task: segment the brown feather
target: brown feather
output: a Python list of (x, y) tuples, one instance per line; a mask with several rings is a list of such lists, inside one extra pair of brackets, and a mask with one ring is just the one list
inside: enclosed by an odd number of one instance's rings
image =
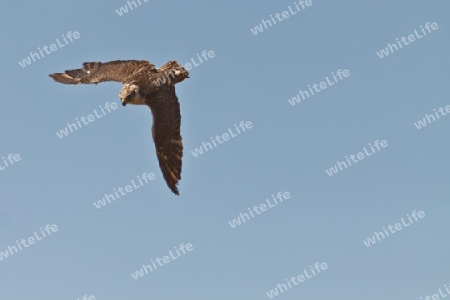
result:
[(177, 185), (181, 177), (182, 165), (183, 147), (182, 138), (180, 133), (181, 119), (180, 108), (178, 99), (175, 93), (175, 87), (172, 85), (164, 88), (154, 96), (147, 99), (147, 104), (150, 108), (152, 112), (153, 118), (152, 134), (159, 163), (164, 178), (169, 188), (177, 195), (179, 195)]
[(68, 84), (95, 84), (107, 81), (113, 81), (125, 83), (128, 79), (139, 71), (146, 70), (152, 72), (157, 72), (154, 65), (144, 60), (118, 60), (105, 63), (97, 62), (85, 62), (82, 69), (66, 70), (65, 73), (58, 73), (50, 74), (49, 76), (59, 83)]
[(61, 84), (96, 84), (101, 82), (110, 81), (122, 82), (123, 88), (119, 95), (123, 104), (146, 105), (150, 107), (153, 117), (152, 135), (155, 145), (158, 162), (164, 178), (168, 186), (174, 194), (179, 195), (177, 184), (181, 179), (183, 148), (182, 138), (180, 132), (181, 121), (180, 106), (175, 91), (175, 85), (189, 77), (189, 72), (175, 61), (170, 61), (157, 70), (154, 65), (144, 60), (118, 60), (105, 63), (97, 62), (85, 62), (82, 69), (67, 70), (63, 73), (55, 73), (48, 75)]

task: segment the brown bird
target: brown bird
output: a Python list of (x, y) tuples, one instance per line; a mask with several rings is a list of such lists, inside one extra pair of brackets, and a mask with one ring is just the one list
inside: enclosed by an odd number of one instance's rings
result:
[(152, 134), (161, 171), (168, 186), (174, 194), (179, 195), (177, 184), (181, 178), (183, 148), (182, 139), (180, 132), (181, 118), (179, 104), (174, 85), (189, 77), (189, 72), (182, 66), (175, 61), (170, 61), (158, 69), (152, 64), (144, 60), (117, 60), (105, 63), (97, 62), (85, 62), (82, 69), (67, 70), (63, 73), (56, 73), (48, 75), (61, 84), (96, 84), (107, 81), (121, 82), (123, 86), (119, 96), (124, 107), (128, 104), (141, 105), (146, 105), (150, 107), (153, 117)]

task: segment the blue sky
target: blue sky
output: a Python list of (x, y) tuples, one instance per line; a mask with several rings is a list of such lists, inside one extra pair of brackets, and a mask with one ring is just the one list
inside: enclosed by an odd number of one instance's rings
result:
[[(251, 30), (272, 16), (295, 7), (294, 1), (200, 1), (172, 2), (151, 0), (120, 16), (116, 11), (127, 1), (46, 1), (5, 2), (0, 22), (2, 47), (0, 159), (0, 254), (24, 238), (42, 239), (0, 261), (1, 299), (81, 299), (92, 294), (97, 299), (269, 299), (268, 293), (275, 299), (418, 299), (445, 291), (450, 284), (448, 227), (449, 199), (448, 187), (450, 115), (428, 122), (425, 115), (450, 105), (448, 90), (450, 5), (447, 1), (318, 1), (255, 35)], [(214, 57), (190, 70), (190, 78), (176, 86), (181, 108), (184, 151), (180, 197), (172, 194), (161, 176), (151, 136), (152, 113), (145, 107), (119, 105), (120, 84), (113, 82), (90, 86), (71, 86), (54, 83), (47, 74), (81, 67), (82, 62), (124, 59), (146, 59), (158, 67), (171, 59), (186, 64), (204, 51), (214, 51)], [(114, 202), (96, 209), (95, 202), (146, 173), (154, 173), (154, 179)], [(377, 54), (390, 44), (419, 30), (428, 22), (437, 22), (439, 28), (381, 59)], [(61, 139), (55, 134), (80, 117), (86, 117), (108, 102), (119, 107)], [(242, 121), (251, 123), (253, 127), (195, 158), (191, 152), (214, 137), (232, 131)], [(349, 76), (293, 106), (287, 101), (314, 84), (329, 80), (339, 71), (348, 70)], [(269, 293), (288, 278), (309, 272), (316, 262), (328, 264), (326, 270), (276, 296)], [(177, 249), (191, 243), (191, 250), (137, 280), (130, 274)], [(61, 38), (77, 31), (80, 37), (24, 67), (17, 63)], [(423, 211), (426, 216), (368, 247), (364, 242), (388, 226), (406, 222), (413, 212)], [(271, 202), (272, 207), (233, 228), (230, 223), (250, 208)], [(330, 176), (326, 172), (348, 157), (366, 151), (372, 154)], [(271, 195), (288, 192), (290, 197), (275, 205)], [(387, 146), (371, 151), (376, 141), (386, 141)], [(418, 130), (419, 119), (427, 124)]]

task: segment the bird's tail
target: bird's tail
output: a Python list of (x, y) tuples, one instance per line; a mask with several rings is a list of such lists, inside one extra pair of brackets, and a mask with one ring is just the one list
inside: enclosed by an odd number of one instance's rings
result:
[(159, 71), (164, 71), (168, 70), (177, 69), (183, 67), (176, 61), (168, 61), (166, 64), (162, 65), (159, 69)]

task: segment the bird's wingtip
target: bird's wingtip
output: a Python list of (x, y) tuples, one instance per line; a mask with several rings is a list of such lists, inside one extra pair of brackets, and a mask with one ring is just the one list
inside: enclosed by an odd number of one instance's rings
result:
[(52, 73), (52, 74), (47, 75), (54, 80), (56, 81), (57, 78), (60, 77), (61, 74), (56, 73)]

